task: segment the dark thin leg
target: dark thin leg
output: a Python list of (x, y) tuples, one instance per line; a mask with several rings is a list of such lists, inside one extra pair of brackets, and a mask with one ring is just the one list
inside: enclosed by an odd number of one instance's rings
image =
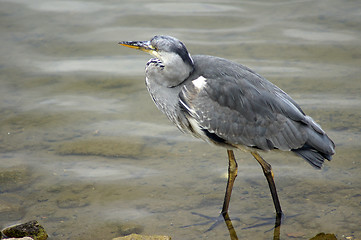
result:
[[(225, 213), (223, 216), (225, 222), (229, 232), (231, 240), (238, 240), (237, 234), (232, 224), (232, 222), (230, 218), (229, 217), (228, 213)], [(277, 214), (275, 219), (275, 223), (273, 235), (273, 240), (280, 240), (280, 229), (281, 225), (282, 215)]]
[(235, 180), (237, 176), (237, 170), (238, 168), (237, 163), (234, 156), (233, 150), (227, 150), (228, 157), (229, 161), (228, 174), (228, 179), (226, 191), (224, 199), (224, 201), (221, 214), (224, 215), (228, 212), (228, 209), (232, 191), (233, 185)]
[(282, 212), (279, 200), (276, 189), (276, 186), (274, 180), (274, 175), (270, 164), (265, 161), (257, 152), (251, 152), (251, 153), (257, 161), (258, 161), (262, 168), (265, 176), (268, 182), (271, 193), (276, 211), (277, 216), (278, 215), (282, 215)]
[(274, 231), (274, 236), (273, 240), (280, 240), (280, 230), (281, 226), (282, 214), (277, 214), (276, 217)]
[(232, 224), (232, 222), (230, 218), (229, 217), (228, 213), (226, 212), (223, 216), (224, 220), (229, 231), (230, 237), (231, 240), (238, 240), (238, 238), (235, 230)]

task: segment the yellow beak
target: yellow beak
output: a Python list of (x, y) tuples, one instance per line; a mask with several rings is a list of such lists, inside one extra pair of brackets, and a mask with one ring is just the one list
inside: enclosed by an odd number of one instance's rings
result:
[(120, 45), (135, 49), (141, 50), (142, 51), (147, 52), (153, 55), (159, 55), (154, 53), (156, 53), (156, 52), (155, 48), (150, 44), (150, 41), (121, 41), (123, 42), (119, 42)]

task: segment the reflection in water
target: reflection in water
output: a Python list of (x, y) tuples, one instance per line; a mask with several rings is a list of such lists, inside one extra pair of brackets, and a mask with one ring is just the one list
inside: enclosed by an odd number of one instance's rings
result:
[[(229, 216), (228, 212), (221, 214), (217, 217), (216, 218), (193, 212), (192, 213), (192, 214), (197, 215), (203, 218), (207, 219), (207, 221), (190, 225), (182, 226), (182, 228), (192, 227), (197, 226), (212, 224), (206, 231), (207, 232), (214, 230), (214, 228), (223, 222), (225, 222), (226, 225), (229, 232), (230, 238), (232, 240), (238, 240), (237, 232), (236, 231)], [(275, 240), (279, 240), (280, 238), (280, 233), (281, 223), (283, 215), (281, 214), (276, 214), (273, 231), (273, 239)], [(261, 226), (268, 225), (269, 221), (264, 223), (254, 224), (254, 225), (243, 228), (242, 229), (242, 230), (260, 227)], [(240, 221), (240, 220), (241, 219), (237, 218), (233, 220)]]
[[(236, 232), (233, 226), (232, 221), (229, 216), (227, 212), (226, 214), (223, 215), (223, 217), (225, 222), (228, 230), (229, 230), (230, 238), (232, 240), (238, 240), (238, 237)], [(273, 239), (275, 240), (279, 240), (280, 238), (280, 232), (282, 216), (283, 215), (277, 214), (275, 218), (275, 223), (274, 228)], [(252, 228), (253, 226), (249, 227), (247, 228)]]
[(223, 215), (224, 219), (225, 222), (228, 230), (229, 230), (230, 238), (232, 240), (238, 240), (238, 237), (236, 232), (233, 226), (231, 219), (229, 217), (228, 213), (227, 213)]

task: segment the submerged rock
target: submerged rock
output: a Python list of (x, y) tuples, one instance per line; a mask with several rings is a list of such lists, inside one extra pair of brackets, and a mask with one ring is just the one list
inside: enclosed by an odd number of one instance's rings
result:
[(91, 203), (84, 199), (80, 199), (75, 196), (66, 196), (59, 199), (57, 201), (57, 206), (60, 208), (76, 208), (85, 207), (89, 205)]
[(132, 234), (127, 236), (117, 238), (113, 238), (113, 240), (171, 240), (171, 237), (167, 236), (162, 236), (158, 235), (148, 236), (136, 234)]
[(0, 170), (0, 174), (1, 192), (13, 192), (21, 190), (27, 188), (31, 182), (31, 178), (29, 169), (24, 166), (20, 165), (18, 166), (14, 166), (9, 168), (5, 168), (1, 167)]
[(82, 140), (67, 142), (62, 144), (57, 150), (58, 153), (62, 155), (91, 155), (109, 157), (133, 157), (141, 155), (143, 153), (144, 145), (141, 141), (131, 140), (122, 140), (118, 138), (105, 137), (98, 137), (88, 140), (86, 139)]
[(131, 234), (139, 234), (143, 231), (143, 227), (136, 224), (128, 223), (124, 224), (123, 224), (118, 227), (118, 232), (120, 235), (121, 236), (127, 236)]
[(48, 236), (45, 230), (36, 220), (33, 220), (26, 223), (12, 226), (6, 228), (1, 231), (2, 235), (3, 235), (8, 238), (19, 238), (30, 237), (35, 240), (44, 240), (48, 238)]

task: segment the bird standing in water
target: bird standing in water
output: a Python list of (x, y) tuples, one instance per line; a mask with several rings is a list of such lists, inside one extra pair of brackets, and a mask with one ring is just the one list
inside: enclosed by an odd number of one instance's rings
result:
[(252, 70), (240, 64), (221, 58), (211, 56), (199, 55), (191, 56), (182, 42), (175, 38), (168, 36), (155, 36), (149, 41), (129, 41), (119, 42), (120, 45), (145, 51), (155, 57), (149, 60), (146, 65), (146, 86), (156, 106), (183, 132), (188, 133), (207, 142), (226, 148), (229, 161), (227, 186), (222, 211), (223, 217), (227, 214), (234, 181), (237, 175), (237, 163), (234, 156), (233, 150), (240, 149), (250, 152), (261, 166), (269, 185), (277, 216), (283, 215), (278, 197), (271, 165), (260, 156), (258, 152), (271, 150), (290, 151), (302, 157), (315, 168), (321, 168), (325, 159), (331, 160), (335, 146), (333, 142), (313, 119), (305, 114), (297, 103), (287, 94), (279, 88)]

